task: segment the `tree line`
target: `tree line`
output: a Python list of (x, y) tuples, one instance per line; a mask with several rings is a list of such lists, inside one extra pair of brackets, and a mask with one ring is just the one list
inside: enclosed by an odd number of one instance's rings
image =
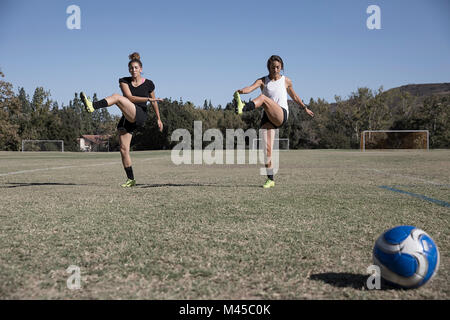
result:
[[(450, 144), (450, 94), (436, 94), (425, 97), (412, 95), (397, 88), (385, 91), (381, 88), (376, 91), (366, 88), (359, 88), (345, 99), (335, 96), (336, 103), (329, 103), (323, 99), (311, 100), (307, 103), (316, 116), (311, 118), (293, 102), (289, 101), (289, 116), (287, 124), (280, 129), (279, 137), (289, 139), (289, 149), (321, 148), (346, 149), (359, 148), (361, 132), (365, 130), (430, 130), (430, 148), (448, 148)], [(60, 105), (51, 99), (50, 92), (41, 87), (36, 88), (31, 98), (23, 88), (19, 88), (18, 93), (14, 93), (12, 84), (3, 80), (4, 76), (0, 70), (0, 150), (20, 150), (22, 140), (64, 140), (65, 151), (80, 151), (76, 140), (83, 135), (110, 135), (109, 145), (111, 151), (118, 150), (118, 136), (116, 128), (120, 116), (111, 115), (106, 108), (96, 110), (91, 114), (86, 112), (77, 92), (68, 105)], [(239, 116), (235, 114), (231, 100), (225, 107), (212, 105), (211, 101), (205, 100), (203, 107), (197, 107), (192, 102), (175, 101), (166, 98), (159, 106), (161, 118), (164, 125), (164, 132), (159, 132), (154, 111), (149, 105), (149, 117), (145, 126), (135, 131), (132, 143), (132, 150), (161, 150), (173, 148), (178, 142), (171, 140), (172, 131), (181, 128), (186, 129), (193, 135), (194, 121), (202, 121), (203, 132), (211, 128), (219, 129), (224, 135), (226, 129), (258, 129), (261, 117), (261, 110), (252, 111)], [(98, 100), (95, 93), (92, 100)]]

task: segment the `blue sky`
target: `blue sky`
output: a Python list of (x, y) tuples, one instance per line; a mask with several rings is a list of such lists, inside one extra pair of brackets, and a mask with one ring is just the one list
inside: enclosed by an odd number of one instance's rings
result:
[[(271, 54), (281, 55), (285, 63), (285, 75), (293, 80), (294, 88), (303, 100), (322, 98), (333, 103), (335, 94), (345, 97), (361, 86), (377, 89), (382, 86), (386, 89), (412, 83), (450, 82), (450, 0), (401, 0), (379, 1), (352, 0), (238, 1), (193, 0), (187, 1), (106, 1), (66, 0), (40, 1), (2, 0), (0, 4), (0, 68), (15, 88), (24, 87), (30, 97), (39, 85), (50, 91), (52, 99), (67, 105), (75, 92), (84, 91), (91, 95), (95, 92), (100, 98), (119, 91), (118, 78), (129, 75), (127, 69), (128, 55), (135, 50), (141, 54), (144, 76), (153, 80), (156, 85), (156, 96), (191, 101), (200, 107), (206, 98), (216, 105), (224, 105), (231, 100), (234, 91), (252, 83), (257, 78), (266, 74), (266, 61)], [(72, 4), (79, 5), (81, 12), (81, 30), (70, 30), (66, 27), (67, 7)], [(381, 30), (369, 30), (365, 24), (369, 15), (365, 12), (369, 5), (378, 5), (381, 10)], [(117, 115), (120, 111), (116, 106), (109, 110)], [(256, 96), (255, 92), (243, 97), (247, 99)]]

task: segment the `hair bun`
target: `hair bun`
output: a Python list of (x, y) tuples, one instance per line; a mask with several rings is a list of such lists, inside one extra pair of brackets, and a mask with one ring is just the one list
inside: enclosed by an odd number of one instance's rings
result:
[(140, 60), (140, 56), (139, 53), (135, 52), (131, 54), (130, 53), (129, 58), (131, 60)]

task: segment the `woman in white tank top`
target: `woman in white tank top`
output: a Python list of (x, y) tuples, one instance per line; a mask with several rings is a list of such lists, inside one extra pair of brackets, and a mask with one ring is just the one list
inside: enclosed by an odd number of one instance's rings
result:
[[(264, 140), (266, 142), (267, 159), (266, 166), (268, 174), (268, 178), (263, 187), (269, 188), (275, 185), (273, 176), (271, 158), (274, 139), (274, 130), (284, 125), (287, 121), (289, 113), (287, 98), (287, 94), (300, 106), (304, 108), (305, 112), (309, 115), (313, 117), (314, 113), (306, 106), (295, 92), (293, 88), (291, 80), (280, 73), (284, 68), (283, 60), (279, 56), (273, 55), (267, 60), (267, 67), (270, 75), (258, 79), (250, 86), (237, 90), (234, 95), (234, 99), (237, 113), (241, 115), (243, 111), (251, 111), (262, 106), (264, 110), (260, 128), (265, 129)], [(240, 94), (247, 94), (252, 92), (259, 87), (263, 93), (248, 103), (243, 104), (240, 98)]]

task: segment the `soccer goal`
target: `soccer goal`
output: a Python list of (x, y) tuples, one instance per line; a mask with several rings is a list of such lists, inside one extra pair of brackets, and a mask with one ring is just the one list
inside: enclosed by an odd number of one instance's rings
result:
[(60, 152), (64, 152), (64, 141), (62, 140), (22, 140), (22, 152), (33, 151), (40, 151), (38, 152), (47, 151)]
[(368, 130), (362, 132), (360, 147), (362, 151), (369, 150), (378, 149), (422, 149), (429, 150), (429, 130)]

